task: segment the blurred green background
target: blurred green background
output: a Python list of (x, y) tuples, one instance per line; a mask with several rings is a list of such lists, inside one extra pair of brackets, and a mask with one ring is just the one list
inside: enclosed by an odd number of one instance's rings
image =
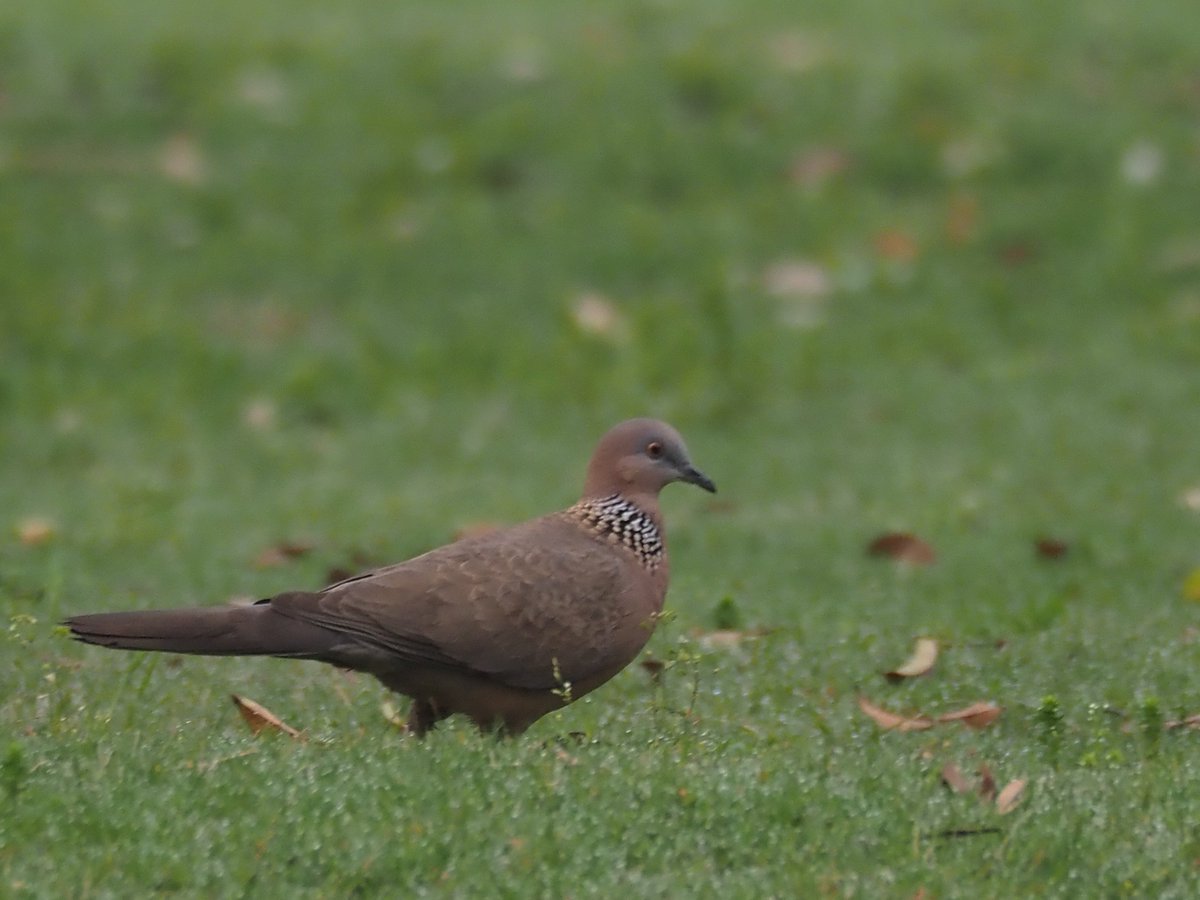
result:
[[(0, 603), (8, 634), (0, 697), (9, 811), (0, 827), (0, 893), (124, 894), (146, 873), (170, 870), (161, 892), (507, 891), (513, 895), (827, 894), (1009, 896), (1016, 892), (1187, 895), (1200, 846), (1187, 814), (1183, 796), (1197, 785), (1186, 732), (1147, 743), (1119, 726), (1197, 711), (1195, 612), (1183, 584), (1199, 563), (1200, 467), (1200, 16), (1193, 4), (869, 2), (345, 3), (98, 4), (50, 0), (0, 8)], [(673, 489), (665, 497), (678, 618), (650, 648), (692, 674), (656, 692), (636, 670), (510, 745), (494, 747), (453, 726), (418, 749), (387, 731), (374, 684), (346, 693), (322, 667), (259, 661), (154, 661), (72, 647), (52, 625), (70, 611), (203, 603), (320, 584), (330, 568), (400, 560), (481, 521), (516, 521), (572, 502), (593, 440), (617, 419), (655, 414), (679, 426), (720, 495)], [(936, 782), (944, 751), (1002, 760), (1035, 785), (1020, 823), (988, 843), (921, 843), (963, 815)], [(878, 735), (852, 704), (863, 685), (884, 705), (935, 706), (988, 698), (1007, 708), (994, 732), (948, 736), (932, 756), (916, 756), (920, 736)], [(529, 866), (493, 864), (508, 837), (452, 827), (458, 814), (534, 827), (547, 770), (609, 786), (555, 813), (565, 831), (522, 845)], [(284, 854), (236, 851), (218, 866), (205, 822), (242, 837), (272, 832), (282, 803), (341, 861), (297, 876)], [(245, 692), (333, 742), (321, 751), (252, 744), (221, 695)], [(419, 773), (428, 829), (396, 845), (371, 843), (395, 808), (372, 805), (399, 757)], [(162, 807), (193, 804), (177, 766), (248, 746), (250, 775), (215, 767), (200, 790), (233, 796), (235, 826), (209, 808), (161, 827)], [(937, 549), (937, 565), (916, 570), (865, 556), (866, 543), (886, 529), (914, 530)], [(948, 645), (935, 676), (897, 689), (875, 683), (923, 633)], [(632, 859), (616, 838), (638, 784), (663, 785), (665, 799), (642, 803), (644, 833), (681, 835)], [(698, 640), (732, 609), (742, 626), (770, 630), (727, 654)], [(595, 737), (569, 765), (538, 741), (574, 729)], [(729, 819), (679, 819), (679, 783)], [(48, 835), (94, 848), (61, 865), (40, 851)], [(475, 783), (467, 814), (447, 808), (441, 778)], [(281, 565), (261, 555), (282, 540), (311, 548)], [(1035, 537), (1067, 542), (1061, 561), (1035, 558)], [(118, 827), (94, 832), (63, 812), (83, 808)], [(147, 772), (163, 782), (158, 807), (145, 805)], [(326, 777), (298, 801), (294, 774)], [(805, 778), (851, 772), (836, 790)], [(1104, 820), (1079, 835), (1090, 802)], [(352, 754), (354, 778), (329, 760)], [(351, 799), (329, 814), (331, 790)]]

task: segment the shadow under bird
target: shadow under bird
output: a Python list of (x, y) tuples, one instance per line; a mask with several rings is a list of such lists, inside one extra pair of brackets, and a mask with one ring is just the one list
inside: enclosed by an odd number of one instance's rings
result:
[(692, 465), (682, 437), (670, 425), (650, 419), (633, 419), (615, 426), (601, 438), (588, 465), (582, 498), (570, 507), (526, 522), (441, 547), (404, 562), (366, 572), (315, 592), (287, 592), (251, 605), (77, 615), (64, 622), (78, 640), (111, 648), (205, 655), (258, 655), (315, 660), (372, 674), (386, 686), (413, 699), (408, 728), (420, 736), (450, 714), (466, 714), (483, 730), (519, 734), (540, 717), (594, 690), (630, 664), (648, 641), (663, 605), (668, 584), (668, 563), (658, 496), (664, 485), (681, 480), (715, 493), (715, 484)]

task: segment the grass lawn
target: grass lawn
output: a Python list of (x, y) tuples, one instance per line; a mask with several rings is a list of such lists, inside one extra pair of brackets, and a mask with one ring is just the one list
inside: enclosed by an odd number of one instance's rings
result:
[[(1200, 606), (1186, 598), (1200, 555), (1200, 16), (1193, 0), (886, 4), (877, 2), (345, 3), (257, 1), (186, 4), (43, 1), (0, 11), (0, 896), (1008, 897), (1190, 897), (1200, 891), (1200, 731), (1163, 724), (1200, 711)], [(395, 561), (446, 541), (471, 523), (517, 521), (572, 502), (594, 439), (616, 420), (646, 413), (671, 420), (722, 493), (667, 489), (673, 615), (648, 650), (668, 666), (657, 684), (640, 665), (513, 741), (497, 742), (453, 721), (420, 743), (395, 732), (377, 683), (304, 662), (127, 655), (71, 644), (56, 621), (78, 611), (213, 603), (324, 583), (329, 569)], [(895, 712), (937, 715), (982, 700), (1004, 707), (990, 727), (885, 732), (858, 708), (859, 695)], [(946, 764), (1028, 784), (1011, 812), (942, 784)], [(867, 544), (884, 531), (912, 531), (935, 548), (935, 564), (913, 566), (866, 554)], [(251, 736), (227, 698), (234, 691), (267, 705), (308, 737)], [(892, 685), (883, 678), (924, 634), (942, 651), (931, 674)], [(1065, 541), (1065, 556), (1038, 556), (1037, 538)], [(281, 541), (309, 552), (263, 559)]]

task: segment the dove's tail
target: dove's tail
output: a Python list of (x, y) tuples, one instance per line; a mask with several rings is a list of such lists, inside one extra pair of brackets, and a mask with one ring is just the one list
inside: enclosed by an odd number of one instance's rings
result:
[(321, 658), (337, 640), (337, 635), (329, 630), (281, 614), (267, 602), (255, 605), (87, 614), (69, 617), (64, 623), (76, 639), (87, 643), (118, 649), (205, 655), (260, 655)]

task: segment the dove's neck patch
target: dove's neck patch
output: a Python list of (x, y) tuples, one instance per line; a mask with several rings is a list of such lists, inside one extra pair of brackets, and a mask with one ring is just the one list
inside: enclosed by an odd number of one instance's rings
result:
[(613, 542), (622, 544), (636, 554), (641, 562), (652, 571), (662, 564), (664, 557), (664, 545), (659, 529), (650, 517), (637, 506), (619, 495), (615, 494), (604, 498), (582, 500), (572, 508), (571, 512), (591, 530)]

